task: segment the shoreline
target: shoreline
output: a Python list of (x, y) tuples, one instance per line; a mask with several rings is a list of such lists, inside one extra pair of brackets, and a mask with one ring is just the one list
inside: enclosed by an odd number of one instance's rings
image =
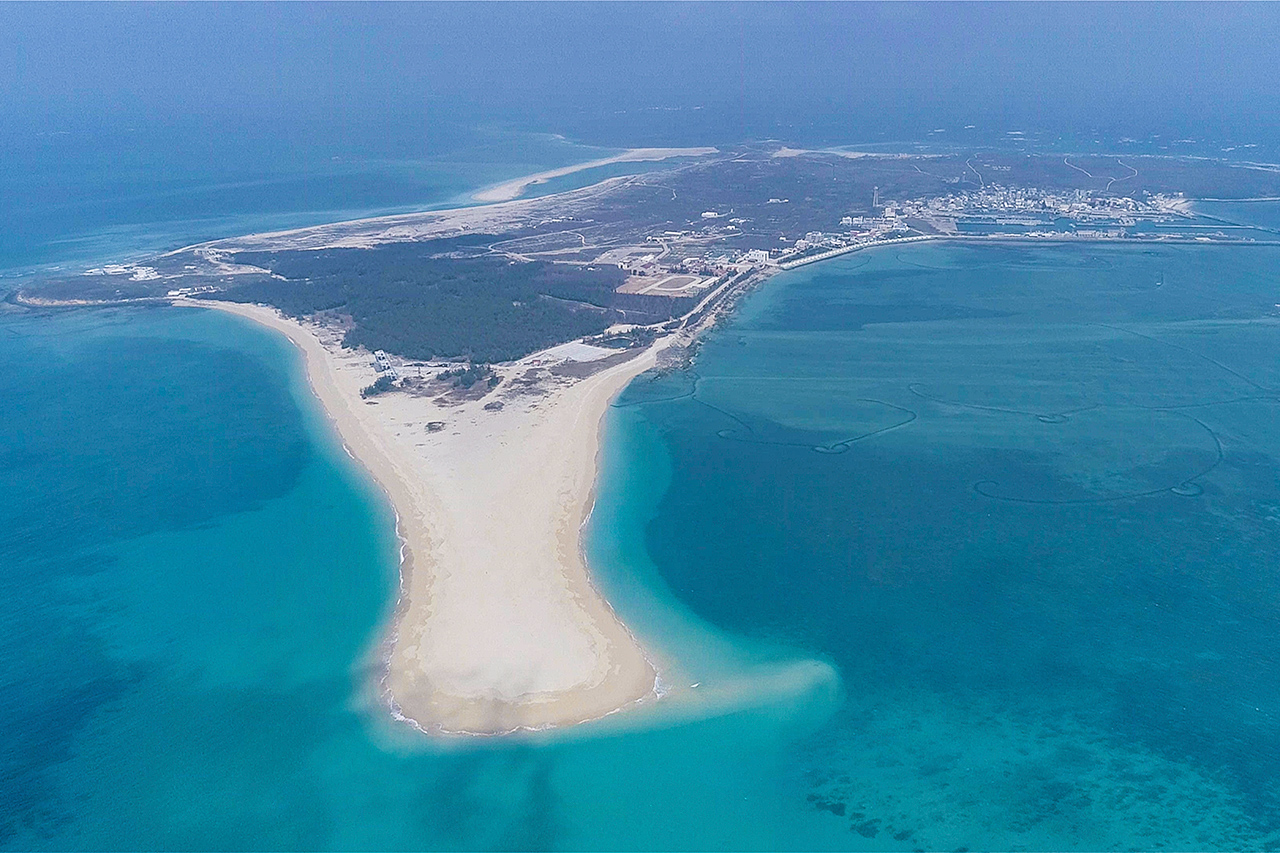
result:
[(1009, 233), (1005, 234), (933, 234), (874, 241), (835, 249), (815, 255), (774, 264), (774, 268), (780, 271), (789, 271), (799, 267), (832, 259), (840, 256), (865, 250), (895, 245), (930, 242), (975, 242), (991, 244), (1036, 245), (1105, 244), (1124, 246), (1145, 245), (1189, 245), (1223, 247), (1280, 246), (1280, 240), (1223, 240), (1190, 236), (1141, 238), (1085, 237), (1064, 236), (1052, 237), (1038, 237)]
[(617, 163), (659, 161), (675, 157), (700, 156), (718, 153), (718, 149), (711, 147), (694, 147), (690, 148), (634, 148), (617, 155), (532, 174), (501, 183), (473, 192), (470, 197), (473, 201), (487, 203), (510, 201), (518, 198), (531, 186), (581, 171)]
[[(301, 351), (309, 386), (348, 454), (386, 494), (395, 515), (400, 552), (398, 596), (388, 623), (381, 629), (379, 693), (393, 715), (426, 734), (492, 735), (559, 728), (599, 719), (660, 697), (661, 680), (654, 661), (593, 584), (580, 537), (594, 505), (604, 417), (611, 401), (632, 378), (652, 366), (671, 338), (660, 339), (633, 357), (577, 381), (563, 384), (523, 405), (511, 401), (500, 411), (486, 411), (479, 399), (443, 410), (455, 432), (407, 432), (442, 414), (433, 401), (398, 391), (366, 402), (358, 392), (375, 374), (368, 358), (322, 339), (324, 329), (292, 320), (265, 306), (178, 298), (172, 304), (226, 311), (284, 335)], [(510, 367), (520, 370), (539, 357), (535, 354)]]

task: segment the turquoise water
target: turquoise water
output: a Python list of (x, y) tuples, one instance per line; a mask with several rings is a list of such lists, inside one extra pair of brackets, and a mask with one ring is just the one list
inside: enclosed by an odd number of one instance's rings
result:
[(644, 528), (644, 544), (657, 574), (694, 613), (725, 630), (821, 655), (839, 668), (845, 699), (831, 720), (788, 756), (789, 767), (830, 822), (887, 848), (897, 841), (927, 849), (1270, 849), (1279, 843), (1280, 662), (1274, 649), (1280, 602), (1275, 570), (1280, 553), (1280, 253), (1273, 248), (972, 246), (936, 244), (863, 253), (775, 277), (707, 341), (692, 370), (632, 383), (614, 418), (651, 448), (630, 461), (641, 468), (658, 456), (671, 477)]
[[(0, 841), (3, 849), (918, 849), (1279, 848), (1275, 563), (1280, 555), (1276, 323), (1280, 258), (1273, 250), (932, 247), (862, 253), (776, 277), (708, 342), (692, 371), (638, 380), (610, 414), (597, 504), (586, 544), (601, 587), (664, 665), (668, 702), (564, 736), (441, 744), (395, 727), (374, 698), (376, 643), (394, 596), (396, 547), (390, 510), (332, 438), (286, 343), (227, 316), (173, 309), (0, 315)], [(1141, 21), (1047, 7), (1021, 19), (976, 5), (911, 10), (763, 5), (691, 14), (658, 5), (530, 13), (516, 6), (166, 7), (8, 6), (0, 41), (0, 295), (37, 269), (76, 269), (223, 236), (462, 203), (476, 187), (609, 154), (591, 145), (707, 145), (777, 137), (805, 146), (929, 139), (934, 146), (1275, 157), (1272, 19), (1228, 14), (1218, 36), (1165, 8)], [(1280, 228), (1276, 205), (1230, 203), (1205, 210), (1259, 231)], [(649, 165), (592, 169), (533, 189), (544, 194)], [(1091, 33), (1083, 62), (1078, 38), (1046, 53), (1045, 31)], [(1119, 79), (1116, 59), (1172, 56)], [(1206, 68), (1188, 102), (1185, 57)]]
[(1277, 842), (1276, 557), (1280, 552), (1275, 285), (1280, 252), (1258, 249), (926, 245), (861, 253), (775, 277), (708, 339), (692, 370), (635, 381), (610, 413), (599, 493), (586, 545), (603, 591), (663, 663), (667, 702), (565, 735), (494, 741), (429, 742), (392, 724), (374, 697), (376, 642), (394, 596), (395, 539), (386, 503), (334, 441), (287, 342), (224, 314), (173, 309), (88, 311), (0, 318), (2, 581), (0, 845), (8, 849), (236, 848), (509, 849), (973, 849), (1262, 848)]
[[(795, 837), (843, 839), (784, 785), (787, 745), (819, 725), (833, 705), (835, 687), (826, 673), (702, 722), (597, 725), (586, 737), (439, 743), (396, 727), (373, 697), (375, 644), (394, 597), (396, 546), (389, 509), (334, 440), (312, 400), (288, 343), (234, 318), (207, 312), (168, 309), (91, 311), (0, 318), (0, 429), (7, 438), (0, 459), (0, 561), (1, 664), (0, 845), (7, 849), (364, 849), (368, 848), (495, 849), (778, 846)], [(597, 518), (642, 512), (614, 491)], [(722, 664), (735, 672), (766, 653)]]

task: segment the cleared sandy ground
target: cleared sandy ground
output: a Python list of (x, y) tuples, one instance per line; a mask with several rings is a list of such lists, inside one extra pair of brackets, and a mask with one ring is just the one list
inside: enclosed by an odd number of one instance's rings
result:
[[(542, 374), (537, 393), (506, 397), (501, 411), (483, 408), (495, 395), (450, 406), (399, 391), (363, 401), (358, 392), (375, 378), (371, 356), (338, 347), (337, 333), (284, 318), (276, 310), (260, 306), (179, 300), (241, 315), (287, 335), (303, 351), (311, 387), (329, 414), (345, 446), (387, 492), (395, 508), (404, 545), (400, 597), (387, 642), (386, 696), (396, 712), (426, 731), (488, 733), (563, 726), (601, 717), (655, 696), (656, 671), (639, 644), (592, 585), (580, 548), (580, 530), (592, 503), (601, 420), (611, 400), (635, 375), (652, 366), (665, 341), (579, 380)], [(515, 378), (548, 359), (535, 354), (505, 372)]]

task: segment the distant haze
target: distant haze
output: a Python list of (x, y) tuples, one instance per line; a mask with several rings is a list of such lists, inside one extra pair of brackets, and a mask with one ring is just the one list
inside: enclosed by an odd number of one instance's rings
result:
[(266, 138), (287, 134), (300, 144), (352, 146), (395, 153), (438, 150), (448, 145), (451, 127), (490, 123), (514, 129), (565, 133), (585, 142), (616, 145), (726, 141), (773, 136), (806, 142), (917, 138), (933, 129), (958, 130), (969, 124), (992, 133), (1021, 129), (1076, 133), (1189, 135), (1242, 140), (1280, 138), (1279, 6), (1268, 4), (684, 4), (482, 4), (0, 5), (0, 140), (18, 141), (40, 132), (123, 131), (140, 123), (181, 132), (231, 132)]

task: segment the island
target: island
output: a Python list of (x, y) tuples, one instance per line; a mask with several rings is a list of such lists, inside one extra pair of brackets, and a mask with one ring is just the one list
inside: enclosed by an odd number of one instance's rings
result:
[(1258, 164), (1159, 157), (1080, 156), (1000, 150), (943, 154), (809, 151), (757, 144), (721, 149), (638, 150), (608, 161), (679, 159), (662, 167), (539, 198), (517, 198), (529, 185), (573, 170), (541, 173), (484, 191), (485, 205), (361, 220), (208, 242), (145, 259), (32, 282), (8, 297), (31, 311), (104, 304), (171, 304), (231, 312), (287, 335), (305, 357), (307, 377), (345, 447), (389, 496), (402, 545), (399, 596), (382, 643), (379, 688), (391, 712), (427, 733), (494, 734), (570, 726), (655, 701), (665, 693), (661, 674), (673, 665), (632, 635), (594, 583), (579, 540), (592, 506), (602, 419), (616, 394), (643, 371), (677, 368), (696, 356), (699, 337), (724, 317), (744, 294), (778, 272), (872, 247), (927, 240), (1188, 242), (1254, 245), (1280, 242), (1280, 231), (1197, 212), (1195, 197), (1259, 198), (1280, 196), (1280, 169)]

